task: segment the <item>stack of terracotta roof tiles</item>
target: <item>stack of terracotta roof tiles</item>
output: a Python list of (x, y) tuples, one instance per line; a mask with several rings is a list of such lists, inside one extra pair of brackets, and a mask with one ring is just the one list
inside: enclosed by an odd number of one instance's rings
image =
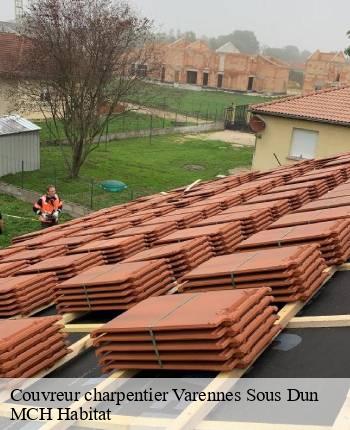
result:
[(180, 208), (175, 210), (172, 210), (170, 214), (173, 215), (183, 214), (187, 214), (195, 212), (201, 212), (203, 216), (203, 218), (207, 218), (216, 214), (222, 211), (222, 208), (219, 202), (215, 202), (207, 203), (205, 201), (201, 203), (202, 204), (197, 203), (193, 205), (190, 205), (184, 208)]
[(25, 250), (25, 247), (23, 246), (11, 246), (11, 247), (0, 249), (0, 262), (1, 262), (6, 258)]
[(54, 272), (60, 281), (71, 278), (75, 276), (88, 268), (101, 265), (106, 262), (100, 252), (92, 252), (90, 253), (62, 256), (45, 259), (45, 260), (20, 270), (17, 274), (19, 275), (41, 273)]
[(23, 261), (19, 261), (4, 263), (0, 261), (0, 278), (2, 278), (12, 276), (17, 273), (17, 271), (27, 266), (27, 263)]
[(327, 275), (324, 271), (326, 266), (318, 245), (310, 244), (309, 245), (295, 246), (262, 250), (256, 250), (249, 252), (242, 252), (213, 258), (184, 275), (178, 292), (197, 292), (249, 288), (268, 287), (272, 289), (272, 294), (277, 302), (290, 302), (300, 300), (306, 300), (314, 294), (321, 286)]
[(177, 223), (173, 221), (174, 222), (168, 222), (162, 223), (158, 225), (145, 225), (134, 227), (128, 228), (112, 236), (113, 238), (128, 237), (139, 235), (143, 235), (145, 241), (146, 247), (151, 247), (161, 238), (168, 235), (170, 233), (177, 230)]
[(1, 262), (10, 262), (21, 261), (30, 264), (35, 264), (46, 259), (59, 255), (65, 255), (67, 251), (67, 247), (60, 245), (62, 246), (57, 246), (46, 248), (28, 250), (24, 250), (10, 255), (2, 259)]
[(192, 209), (191, 213), (179, 214), (175, 214), (171, 213), (149, 220), (145, 221), (142, 225), (144, 226), (149, 225), (158, 225), (163, 223), (176, 222), (177, 229), (181, 229), (188, 228), (195, 224), (204, 218), (202, 211)]
[(326, 194), (324, 197), (304, 205), (300, 208), (295, 211), (296, 213), (301, 212), (318, 210), (323, 209), (340, 207), (345, 206), (349, 206), (350, 204), (350, 195), (348, 196), (332, 197), (326, 198)]
[(182, 278), (183, 274), (211, 258), (214, 254), (207, 238), (205, 237), (200, 237), (200, 238), (189, 240), (182, 242), (158, 246), (148, 250), (138, 253), (124, 261), (126, 262), (137, 261), (144, 261), (158, 259), (165, 259), (173, 271), (176, 279)]
[(34, 377), (42, 371), (51, 367), (62, 358), (69, 353), (65, 339), (65, 334), (61, 332), (63, 326), (60, 322), (60, 317), (44, 317), (40, 318), (34, 318), (14, 320), (0, 320), (0, 378), (25, 378)]
[(123, 263), (95, 267), (88, 270), (75, 277), (57, 285), (55, 288), (56, 306), (60, 313), (75, 311), (123, 310), (130, 308), (140, 301), (150, 296), (155, 296), (167, 293), (174, 285), (174, 274), (165, 260), (160, 259), (147, 261)]
[(232, 213), (229, 208), (227, 212), (225, 211), (219, 214), (197, 222), (195, 226), (204, 226), (213, 225), (231, 222), (239, 222), (241, 225), (242, 236), (246, 238), (252, 234), (262, 230), (274, 221), (273, 220), (270, 209), (247, 210), (242, 212)]
[(75, 236), (79, 236), (96, 234), (101, 235), (105, 238), (108, 238), (119, 232), (131, 227), (131, 223), (127, 222), (126, 222), (115, 224), (110, 221), (107, 225), (101, 225), (97, 227), (93, 227), (86, 229), (82, 229), (79, 231), (72, 234), (73, 238)]
[(321, 199), (326, 199), (338, 197), (349, 196), (350, 194), (350, 185), (349, 181), (346, 182), (336, 187), (327, 193), (322, 196)]
[(102, 233), (97, 234), (97, 233), (93, 234), (90, 234), (78, 236), (73, 236), (65, 237), (51, 241), (40, 246), (47, 248), (45, 247), (62, 246), (60, 245), (66, 246), (68, 250), (71, 250), (90, 242), (95, 241), (104, 237)]
[(323, 209), (312, 211), (299, 212), (285, 215), (267, 227), (270, 229), (286, 227), (305, 224), (310, 224), (320, 222), (330, 221), (338, 219), (344, 219), (350, 218), (350, 206), (341, 206), (343, 207)]
[(350, 256), (350, 219), (342, 219), (305, 225), (300, 225), (289, 227), (266, 230), (255, 234), (238, 245), (236, 249), (243, 250), (247, 250), (299, 244), (312, 243), (319, 243), (322, 255), (328, 265), (341, 264), (347, 261)]
[(150, 212), (143, 213), (142, 211), (140, 212), (134, 213), (130, 215), (112, 220), (107, 221), (105, 224), (108, 225), (112, 225), (123, 224), (128, 223), (130, 227), (131, 226), (136, 226), (141, 224), (148, 220), (152, 219), (156, 216)]
[(137, 236), (124, 237), (94, 241), (77, 248), (71, 251), (70, 254), (90, 253), (95, 251), (99, 251), (103, 256), (107, 264), (114, 264), (119, 262), (139, 252), (143, 251), (146, 247), (144, 237), (143, 235), (135, 235)]
[(322, 172), (322, 170), (318, 170), (320, 171), (312, 171), (307, 173), (302, 176), (295, 178), (288, 182), (288, 184), (293, 184), (297, 183), (306, 182), (313, 180), (325, 179), (330, 190), (331, 189), (332, 189), (338, 185), (339, 185), (344, 182), (344, 178), (340, 170), (333, 172)]
[(54, 298), (53, 293), (53, 288), (57, 283), (57, 279), (54, 273), (47, 273), (43, 274), (40, 274), (2, 278), (0, 278), (0, 318), (7, 318), (19, 315), (27, 315), (33, 311), (38, 309), (45, 305), (52, 303)]
[(179, 230), (161, 239), (156, 243), (157, 245), (175, 243), (200, 237), (208, 237), (209, 242), (215, 254), (220, 255), (232, 252), (235, 248), (243, 239), (243, 238), (240, 222), (231, 222), (229, 223), (199, 227), (194, 227), (182, 230)]
[(329, 189), (326, 180), (320, 179), (321, 180), (316, 180), (302, 183), (285, 185), (277, 187), (268, 192), (268, 194), (272, 193), (276, 193), (288, 191), (301, 189), (305, 188), (308, 190), (311, 201), (312, 200), (316, 199), (328, 192)]
[(274, 221), (279, 218), (285, 214), (291, 211), (291, 209), (288, 200), (275, 200), (271, 201), (251, 204), (240, 205), (229, 208), (221, 213), (236, 213), (253, 210), (264, 210), (266, 209), (270, 211), (271, 216)]
[(275, 323), (277, 319), (276, 308), (271, 305), (270, 289), (261, 288), (256, 290), (220, 291), (207, 293), (166, 296), (148, 299), (111, 321), (92, 333), (93, 341), (98, 359), (104, 373), (117, 369), (173, 369), (223, 371), (246, 367), (252, 363), (271, 342), (281, 329)]
[(28, 250), (32, 249), (36, 249), (42, 247), (42, 246), (47, 244), (54, 240), (56, 240), (60, 238), (62, 238), (63, 234), (57, 230), (55, 231), (50, 232), (48, 229), (46, 237), (45, 235), (39, 235), (22, 241), (18, 243), (14, 243), (11, 247), (23, 247)]
[[(219, 203), (221, 208), (224, 209), (230, 208), (230, 207), (238, 205), (242, 203), (242, 199), (239, 193), (232, 192), (228, 193), (224, 193), (218, 194), (205, 200), (206, 203)], [(203, 203), (204, 202), (199, 203), (202, 205)], [(192, 208), (195, 205), (191, 205)]]
[(321, 173), (336, 173), (340, 172), (344, 181), (348, 180), (350, 175), (350, 165), (347, 163), (342, 163), (341, 165), (335, 166), (324, 166), (322, 169), (318, 170)]
[(292, 210), (294, 210), (305, 204), (311, 200), (308, 192), (307, 188), (302, 188), (304, 189), (290, 190), (291, 191), (278, 192), (271, 194), (266, 194), (255, 197), (251, 199), (247, 202), (247, 204), (264, 202), (278, 200), (288, 200), (290, 206)]

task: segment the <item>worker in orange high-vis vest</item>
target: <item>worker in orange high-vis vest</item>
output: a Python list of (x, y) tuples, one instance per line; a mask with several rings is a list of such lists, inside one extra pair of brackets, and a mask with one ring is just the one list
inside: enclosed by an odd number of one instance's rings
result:
[(46, 194), (41, 197), (33, 206), (33, 211), (38, 215), (41, 222), (43, 228), (51, 227), (58, 224), (58, 219), (63, 207), (63, 204), (56, 192), (55, 186), (50, 185), (47, 188)]

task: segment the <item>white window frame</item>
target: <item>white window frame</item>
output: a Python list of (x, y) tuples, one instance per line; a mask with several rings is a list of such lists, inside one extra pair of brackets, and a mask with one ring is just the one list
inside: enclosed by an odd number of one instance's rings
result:
[[(289, 152), (289, 159), (311, 159), (315, 158), (319, 141), (319, 131), (300, 128), (294, 127), (292, 130), (290, 145)], [(305, 133), (306, 139), (309, 134), (309, 142), (305, 142), (306, 147), (303, 151), (301, 142), (295, 142), (294, 140), (298, 132), (300, 133)], [(307, 145), (311, 145), (314, 147), (307, 148)], [(314, 142), (311, 141), (314, 140)]]

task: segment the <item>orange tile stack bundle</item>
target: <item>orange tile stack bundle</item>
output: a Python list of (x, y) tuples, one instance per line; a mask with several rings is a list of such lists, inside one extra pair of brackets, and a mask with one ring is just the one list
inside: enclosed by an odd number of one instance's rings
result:
[(267, 287), (253, 290), (220, 291), (196, 294), (175, 295), (149, 298), (92, 333), (93, 342), (100, 365), (104, 373), (119, 369), (144, 369), (228, 371), (237, 368), (243, 368), (249, 366), (271, 342), (281, 329), (275, 324), (277, 319), (276, 308), (271, 305), (272, 298), (267, 295), (271, 292)]
[(53, 289), (58, 281), (54, 273), (47, 273), (43, 274), (38, 274), (12, 277), (0, 278), (0, 318), (8, 318), (21, 315), (27, 315), (34, 311), (53, 302), (54, 298), (53, 293)]
[(91, 267), (102, 265), (105, 261), (101, 253), (97, 251), (89, 253), (83, 254), (69, 255), (50, 258), (20, 270), (17, 274), (19, 275), (41, 273), (54, 272), (57, 277), (60, 281), (71, 278)]
[(123, 310), (128, 309), (144, 299), (152, 296), (156, 296), (166, 294), (174, 285), (174, 274), (165, 260), (160, 259), (147, 261), (124, 263), (94, 267), (73, 278), (58, 284), (55, 288), (56, 307), (60, 313), (80, 311)]
[(300, 300), (306, 300), (314, 294), (322, 285), (327, 276), (325, 262), (322, 256), (318, 245), (306, 245), (267, 249), (248, 252), (242, 252), (213, 258), (184, 275), (178, 292), (197, 292), (266, 287), (272, 288), (272, 294), (276, 302), (290, 302)]
[(52, 366), (69, 353), (65, 339), (65, 334), (61, 331), (63, 327), (59, 317), (45, 317), (41, 318), (34, 318), (15, 320), (0, 320), (0, 378), (27, 378), (34, 377), (42, 371)]
[(201, 237), (196, 239), (188, 240), (178, 243), (158, 246), (153, 248), (139, 253), (125, 260), (125, 262), (138, 261), (143, 261), (159, 259), (165, 259), (173, 271), (176, 279), (180, 278), (188, 271), (211, 258), (214, 254), (207, 237)]
[(158, 225), (145, 225), (134, 227), (128, 228), (117, 234), (113, 235), (113, 238), (128, 237), (139, 235), (143, 235), (145, 241), (146, 247), (151, 247), (161, 238), (177, 230), (177, 222), (166, 222)]
[(207, 237), (212, 248), (215, 254), (218, 255), (226, 254), (232, 252), (235, 248), (243, 239), (243, 238), (240, 222), (233, 222), (229, 223), (199, 227), (194, 227), (182, 230), (179, 230), (159, 240), (156, 245), (168, 244), (173, 243), (183, 242), (183, 241), (200, 237)]
[(129, 257), (144, 250), (146, 247), (145, 241), (143, 235), (135, 235), (137, 236), (124, 237), (94, 241), (77, 248), (70, 252), (70, 254), (92, 253), (96, 251), (100, 252), (104, 258), (105, 262), (109, 264), (114, 264), (124, 260)]

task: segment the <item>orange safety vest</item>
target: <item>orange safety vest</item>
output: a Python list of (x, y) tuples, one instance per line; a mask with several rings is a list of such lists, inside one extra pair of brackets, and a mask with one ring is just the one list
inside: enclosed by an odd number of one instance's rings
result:
[(43, 212), (52, 213), (60, 208), (60, 207), (62, 203), (59, 198), (57, 194), (55, 196), (55, 200), (47, 200), (47, 196), (45, 195), (44, 194), (41, 198), (42, 204), (41, 208), (36, 202), (35, 207), (38, 209), (42, 210)]

